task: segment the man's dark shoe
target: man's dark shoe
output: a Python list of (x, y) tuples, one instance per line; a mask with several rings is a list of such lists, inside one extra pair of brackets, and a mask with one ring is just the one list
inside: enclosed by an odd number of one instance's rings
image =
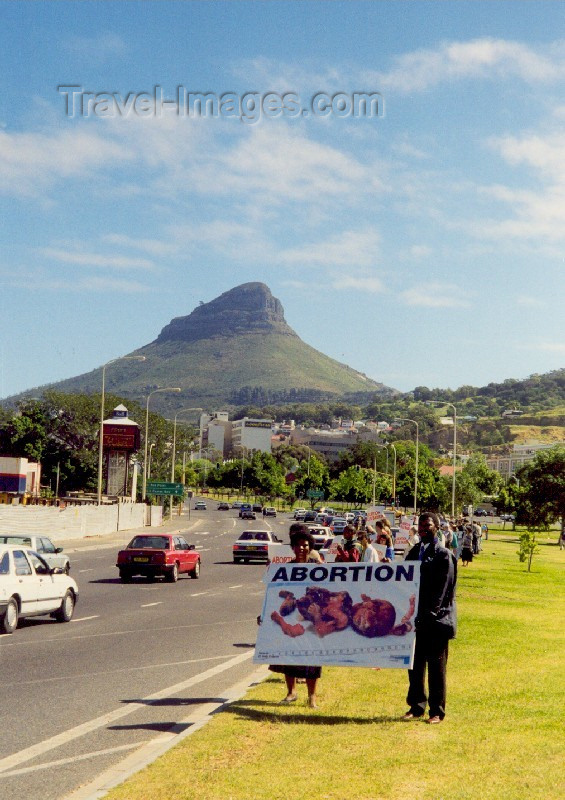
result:
[(410, 721), (420, 719), (418, 718), (422, 715), (417, 715), (410, 711), (405, 714), (401, 719), (403, 720), (401, 721)]

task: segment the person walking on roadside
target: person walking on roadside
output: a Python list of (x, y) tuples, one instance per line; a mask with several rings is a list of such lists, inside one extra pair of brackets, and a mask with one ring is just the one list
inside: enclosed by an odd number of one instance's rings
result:
[(473, 538), (472, 531), (470, 526), (466, 526), (461, 539), (461, 554), (462, 566), (467, 566), (473, 559)]
[[(446, 703), (446, 674), (449, 640), (455, 637), (456, 629), (455, 593), (457, 576), (457, 562), (452, 553), (438, 543), (439, 519), (435, 513), (425, 512), (420, 515), (418, 528), (421, 541), (408, 552), (406, 560), (421, 561), (420, 585), (417, 615), (415, 621), (416, 636), (413, 667), (408, 671), (409, 685), (407, 700), (409, 710), (402, 719), (410, 722), (423, 716), (429, 703), (429, 724), (438, 724), (444, 719)], [(425, 685), (427, 669), (428, 693)]]

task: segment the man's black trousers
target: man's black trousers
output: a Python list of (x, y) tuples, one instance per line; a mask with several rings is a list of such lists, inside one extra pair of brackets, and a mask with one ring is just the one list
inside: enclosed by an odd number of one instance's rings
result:
[[(430, 717), (439, 716), (442, 720), (445, 716), (446, 698), (446, 671), (448, 656), (448, 638), (439, 634), (419, 630), (416, 635), (415, 653), (413, 667), (408, 673), (409, 677), (409, 686), (407, 701), (411, 712), (416, 716), (424, 715), (428, 701)], [(429, 693), (427, 695), (425, 684), (426, 670), (427, 668)]]

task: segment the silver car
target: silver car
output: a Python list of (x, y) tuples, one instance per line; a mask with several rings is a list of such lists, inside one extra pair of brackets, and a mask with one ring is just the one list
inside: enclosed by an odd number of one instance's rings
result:
[(48, 564), (52, 568), (61, 568), (66, 574), (70, 574), (70, 561), (68, 555), (65, 554), (62, 547), (56, 547), (52, 541), (47, 537), (43, 535), (23, 534), (13, 534), (9, 535), (0, 535), (0, 544), (17, 545), (21, 545), (30, 549), (38, 553)]

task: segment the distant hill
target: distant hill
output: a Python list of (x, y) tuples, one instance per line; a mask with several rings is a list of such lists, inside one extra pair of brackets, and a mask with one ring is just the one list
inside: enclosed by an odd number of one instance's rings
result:
[[(235, 287), (210, 302), (199, 306), (187, 316), (175, 318), (163, 329), (154, 341), (128, 355), (145, 355), (146, 362), (126, 361), (118, 362), (106, 374), (106, 391), (144, 403), (148, 393), (159, 387), (180, 386), (182, 393), (157, 393), (151, 400), (152, 410), (168, 413), (191, 406), (200, 406), (207, 410), (248, 402), (315, 401), (338, 399), (344, 395), (371, 394), (394, 396), (396, 391), (325, 355), (302, 341), (286, 322), (282, 305), (265, 284), (254, 282)], [(101, 368), (48, 386), (54, 389), (68, 393), (98, 393), (101, 388)], [(31, 389), (21, 395), (36, 393), (38, 389)]]
[(455, 390), (445, 389), (430, 389), (424, 386), (417, 386), (412, 394), (415, 400), (445, 400), (455, 403), (462, 403), (465, 410), (461, 413), (479, 416), (496, 416), (506, 410), (515, 409), (530, 415), (548, 411), (565, 405), (565, 368), (542, 374), (534, 374), (524, 379), (507, 379), (500, 383), (491, 383), (483, 387), (464, 385)]

